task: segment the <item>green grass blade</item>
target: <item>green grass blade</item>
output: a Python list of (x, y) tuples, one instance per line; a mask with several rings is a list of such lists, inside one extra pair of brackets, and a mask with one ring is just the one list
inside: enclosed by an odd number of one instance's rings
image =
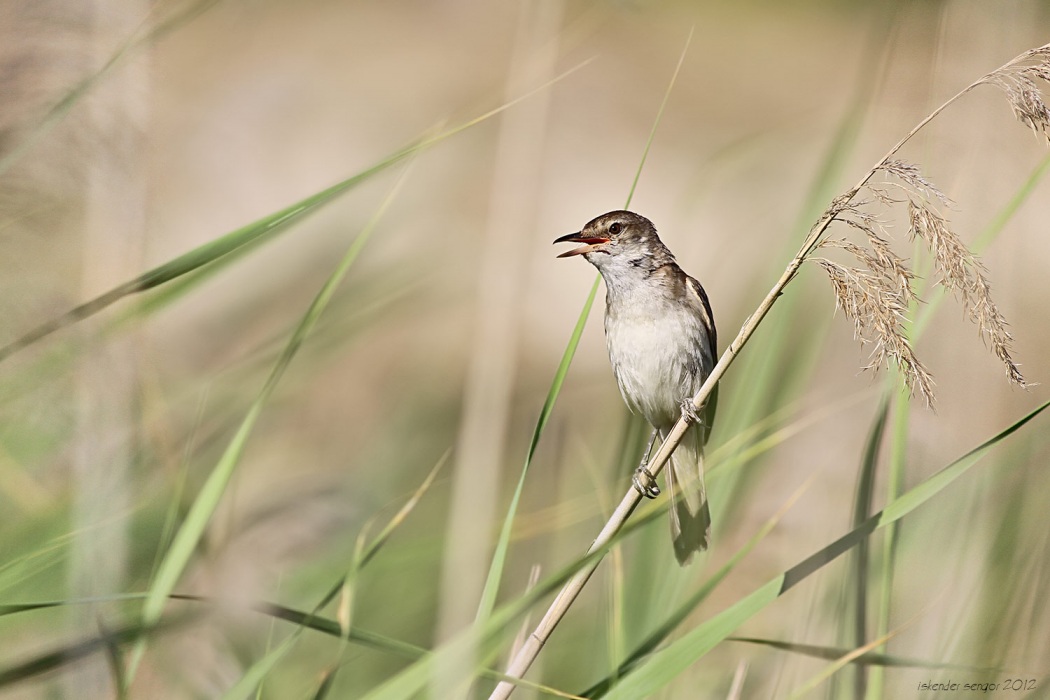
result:
[[(344, 639), (381, 651), (409, 659), (417, 659), (427, 654), (428, 650), (424, 648), (357, 627), (352, 627), (347, 634), (338, 621), (310, 612), (306, 612), (273, 603), (256, 603), (250, 608), (260, 614), (292, 623), (301, 628), (310, 629), (335, 638)], [(202, 597), (176, 594), (171, 599), (210, 603), (208, 599)]]
[[(874, 486), (878, 463), (889, 412), (889, 402), (884, 398), (878, 410), (866, 443), (860, 466), (853, 508), (852, 527), (857, 528), (870, 516), (874, 495)], [(868, 540), (863, 540), (852, 555), (853, 581), (853, 627), (851, 636), (854, 648), (865, 644), (867, 637), (868, 586), (870, 557)], [(867, 681), (863, 669), (859, 669), (854, 679), (854, 697), (861, 698)]]
[[(230, 481), (256, 423), (267, 401), (306, 338), (327, 306), (332, 296), (368, 240), (376, 225), (390, 204), (404, 180), (403, 175), (376, 213), (354, 240), (313, 301), (289, 339), (260, 392), (252, 404), (234, 436), (198, 494), (162, 561), (143, 608), (143, 621), (147, 626), (159, 619), (168, 597), (194, 553)], [(136, 652), (131, 665), (132, 676), (142, 652), (141, 646)]]
[(767, 607), (787, 591), (855, 546), (873, 532), (898, 520), (930, 500), (980, 460), (989, 450), (1028, 423), (1050, 406), (1048, 401), (911, 489), (882, 511), (797, 565), (777, 576), (755, 591), (652, 656), (647, 663), (626, 678), (605, 697), (627, 700), (650, 696), (672, 681), (693, 663), (728, 637), (735, 629)]
[(651, 633), (646, 637), (618, 667), (615, 671), (583, 692), (582, 697), (595, 698), (603, 697), (616, 683), (622, 677), (628, 674), (651, 653), (657, 649), (671, 634), (714, 590), (751, 551), (774, 529), (776, 525), (801, 496), (809, 484), (810, 480), (794, 493), (782, 507), (713, 575), (695, 592), (684, 601)]
[(220, 0), (203, 0), (195, 4), (189, 4), (181, 11), (139, 36), (133, 35), (111, 55), (99, 69), (79, 82), (57, 101), (26, 134), (22, 139), (13, 145), (0, 159), (0, 175), (5, 173), (71, 111), (96, 85), (100, 83), (127, 58), (134, 52), (197, 17), (216, 4)]
[[(888, 397), (892, 397), (894, 408), (887, 485), (887, 502), (893, 502), (899, 497), (903, 488), (911, 406), (907, 390), (903, 388), (899, 377), (895, 376), (890, 380)], [(899, 531), (897, 525), (890, 525), (884, 535), (880, 554), (881, 562), (879, 581), (877, 617), (875, 623), (875, 634), (880, 637), (889, 631), (893, 583), (896, 573), (896, 562)], [(884, 676), (881, 668), (874, 668), (868, 677), (865, 697), (871, 700), (882, 699)]]
[(367, 547), (362, 547), (360, 554), (355, 554), (355, 558), (349, 572), (338, 580), (321, 599), (315, 607), (315, 613), (327, 605), (339, 594), (346, 589), (347, 584), (355, 578), (363, 567), (367, 565), (378, 552), (397, 528), (409, 515), (432, 485), (438, 474), (447, 463), (452, 451), (450, 447), (442, 456), (428, 474), (424, 480), (405, 503)]
[(238, 261), (249, 256), (256, 250), (276, 238), (279, 231), (273, 231), (271, 235), (262, 235), (251, 239), (227, 253), (184, 274), (148, 291), (119, 319), (118, 323), (131, 322), (154, 314), (176, 302)]
[(38, 326), (20, 338), (0, 349), (0, 361), (57, 331), (94, 315), (126, 297), (155, 288), (213, 263), (245, 246), (271, 237), (285, 230), (333, 199), (420, 150), (425, 142), (419, 142), (389, 156), (363, 171), (303, 200), (217, 238), (144, 273), (79, 306)]
[(491, 616), (504, 567), (514, 520), (528, 471), (543, 432), (548, 422), (581, 338), (599, 287), (599, 279), (596, 278), (580, 313), (553, 379), (531, 438), (524, 465), (502, 527), (481, 599), (476, 620), (482, 622)]
[[(856, 665), (901, 668), (917, 668), (935, 670), (956, 670), (977, 673), (995, 672), (1001, 670), (994, 667), (980, 667), (929, 661), (921, 659), (867, 652), (850, 661)], [(731, 641), (763, 646), (818, 659), (833, 661), (848, 655), (852, 650), (836, 647), (831, 647), (749, 637), (729, 636), (726, 641)]]
[[(898, 630), (881, 637), (866, 645), (848, 651), (842, 656), (826, 666), (796, 689), (788, 696), (788, 700), (798, 700), (806, 696), (816, 688), (867, 652), (884, 644), (900, 630)], [(861, 685), (854, 696), (858, 698), (863, 697), (863, 685)]]
[(677, 64), (664, 95), (648, 137), (637, 169), (626, 199), (624, 208), (629, 209), (646, 161), (667, 104), (682, 67), (694, 34), (695, 27), (691, 27)]
[(0, 668), (0, 689), (40, 676), (99, 653), (104, 653), (109, 648), (122, 646), (156, 633), (172, 629), (185, 623), (186, 617), (164, 621), (152, 626), (145, 626), (139, 623), (129, 624), (107, 632), (101, 635), (66, 644), (5, 668)]
[(249, 697), (278, 663), (293, 647), (299, 638), (304, 628), (300, 627), (295, 631), (277, 647), (273, 649), (251, 665), (245, 673), (227, 692), (222, 695), (222, 700), (242, 700)]
[(30, 612), (74, 605), (83, 605), (142, 600), (145, 595), (136, 593), (125, 593), (106, 596), (94, 596), (85, 598), (45, 601), (30, 603), (0, 605), (0, 617)]
[(521, 96), (451, 129), (431, 137), (420, 140), (391, 154), (368, 168), (322, 191), (196, 248), (111, 289), (107, 292), (39, 325), (19, 338), (0, 348), (0, 362), (57, 331), (90, 317), (128, 296), (152, 289), (211, 264), (245, 246), (281, 232), (347, 191), (401, 161), (496, 115), (566, 77), (586, 65), (586, 61)]
[(320, 683), (317, 691), (313, 696), (312, 700), (323, 700), (328, 697), (334, 684), (337, 668), (334, 668), (325, 672)]

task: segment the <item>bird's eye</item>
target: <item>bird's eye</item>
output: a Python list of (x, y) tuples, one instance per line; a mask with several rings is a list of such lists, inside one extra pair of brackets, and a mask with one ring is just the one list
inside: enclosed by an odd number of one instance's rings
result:
[(610, 225), (609, 229), (609, 233), (615, 235), (620, 233), (622, 229), (622, 224), (618, 222), (615, 222)]

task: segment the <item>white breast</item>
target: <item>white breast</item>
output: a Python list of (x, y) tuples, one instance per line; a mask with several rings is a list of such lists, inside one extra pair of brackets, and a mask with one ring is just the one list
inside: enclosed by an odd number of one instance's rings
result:
[(700, 389), (695, 374), (700, 350), (697, 323), (688, 314), (663, 304), (620, 305), (614, 318), (606, 317), (607, 344), (611, 363), (623, 397), (631, 410), (642, 415), (655, 427), (668, 427), (678, 419), (681, 401)]

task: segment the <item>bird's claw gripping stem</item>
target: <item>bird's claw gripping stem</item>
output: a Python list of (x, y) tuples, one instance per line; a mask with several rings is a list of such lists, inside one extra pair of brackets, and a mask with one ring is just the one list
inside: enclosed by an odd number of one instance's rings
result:
[(683, 416), (687, 418), (690, 424), (702, 423), (703, 419), (694, 405), (692, 398), (688, 397), (683, 399), (680, 406)]
[(654, 476), (646, 469), (644, 464), (634, 471), (632, 478), (632, 483), (636, 490), (646, 498), (653, 499), (660, 495), (661, 491)]

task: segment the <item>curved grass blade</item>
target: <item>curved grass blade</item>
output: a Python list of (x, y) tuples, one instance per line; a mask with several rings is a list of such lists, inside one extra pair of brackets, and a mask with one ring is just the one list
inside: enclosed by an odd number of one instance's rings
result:
[(812, 476), (780, 508), (725, 564), (694, 593), (681, 604), (622, 662), (614, 672), (586, 690), (581, 695), (587, 698), (601, 698), (616, 684), (619, 679), (627, 675), (650, 654), (658, 648), (670, 635), (710, 594), (753, 549), (771, 532), (786, 513), (797, 501), (812, 482)]
[(528, 449), (525, 462), (513, 496), (503, 523), (479, 606), (476, 621), (482, 622), (490, 617), (494, 606), (504, 568), (514, 520), (528, 471), (543, 432), (547, 424), (567, 374), (587, 321), (599, 287), (599, 280), (596, 278), (585, 302), (556, 371), (535, 427)]
[(316, 194), (202, 245), (129, 281), (42, 324), (0, 349), (0, 362), (55, 332), (92, 316), (126, 297), (152, 289), (209, 265), (245, 246), (274, 236), (343, 193), (407, 157), (422, 147), (421, 142), (399, 151), (367, 169)]
[[(867, 644), (851, 650), (835, 660), (804, 683), (789, 696), (789, 700), (797, 700), (805, 696), (829, 678), (866, 653), (883, 645), (890, 639), (902, 631), (903, 627), (887, 633)], [(863, 685), (857, 690), (858, 694), (854, 697), (863, 697)]]
[(133, 35), (109, 57), (99, 69), (79, 82), (54, 104), (48, 110), (34, 127), (0, 159), (0, 176), (4, 173), (66, 116), (80, 100), (136, 50), (151, 43), (171, 31), (194, 19), (219, 2), (221, 0), (203, 0), (199, 3), (190, 4), (180, 12), (159, 23), (155, 27), (139, 36)]
[(0, 605), (0, 617), (67, 606), (142, 600), (145, 595), (134, 593), (121, 594), (64, 600), (46, 601), (31, 603)]
[[(874, 494), (874, 482), (889, 411), (889, 401), (884, 397), (877, 412), (862, 456), (853, 507), (852, 527), (857, 527), (870, 516)], [(868, 587), (870, 556), (868, 540), (863, 540), (852, 557), (854, 593), (852, 603), (854, 607), (852, 637), (854, 648), (863, 646), (868, 635), (867, 631)], [(867, 681), (864, 668), (859, 668), (854, 678), (854, 697), (862, 698)]]
[[(409, 659), (417, 660), (432, 655), (428, 649), (359, 628), (354, 626), (347, 632), (338, 621), (319, 616), (315, 613), (307, 613), (273, 603), (264, 603), (251, 606), (253, 610), (261, 614), (294, 623), (301, 629), (310, 629), (342, 640), (346, 640)], [(574, 698), (578, 697), (548, 686), (527, 681), (519, 681), (522, 686), (557, 697)], [(490, 669), (481, 669), (481, 675), (496, 680), (513, 680), (498, 672)], [(202, 597), (174, 594), (171, 599), (191, 600), (201, 602), (211, 602)]]
[[(159, 567), (143, 608), (143, 623), (148, 626), (160, 618), (167, 599), (191, 558), (221, 499), (238, 463), (261, 412), (285, 372), (374, 230), (379, 221), (395, 197), (408, 171), (406, 170), (374, 215), (354, 240), (309, 307), (291, 336), (262, 388), (220, 459), (209, 475), (177, 532)], [(141, 645), (136, 650), (129, 669), (129, 679), (133, 677), (143, 650)]]
[(349, 572), (336, 583), (332, 587), (315, 607), (315, 612), (323, 608), (337, 596), (357, 574), (378, 552), (401, 523), (405, 520), (432, 485), (438, 474), (448, 461), (452, 451), (450, 447), (438, 461), (412, 495), (374, 539), (368, 547), (363, 549), (356, 557)]
[[(977, 667), (939, 662), (932, 662), (927, 660), (876, 653), (868, 651), (851, 660), (850, 663), (865, 666), (873, 666), (897, 668), (917, 668), (935, 670), (955, 670), (976, 673), (996, 672), (1003, 669), (992, 667)], [(825, 660), (832, 661), (842, 658), (851, 653), (852, 650), (835, 647), (831, 647), (749, 637), (729, 636), (726, 641), (731, 641), (770, 647), (779, 650)]]
[(803, 561), (772, 579), (758, 589), (652, 656), (650, 661), (625, 678), (606, 696), (620, 700), (648, 697), (669, 683), (693, 663), (724, 640), (741, 625), (767, 607), (787, 591), (855, 546), (873, 532), (899, 520), (934, 497), (980, 460), (994, 446), (1008, 437), (1050, 407), (1050, 402), (1046, 402), (905, 493), (898, 499), (860, 525)]
[(290, 651), (301, 635), (305, 628), (300, 627), (295, 630), (277, 647), (273, 649), (251, 665), (247, 671), (227, 692), (222, 695), (222, 700), (241, 700), (249, 697), (281, 659)]
[(632, 200), (643, 169), (667, 104), (680, 72), (693, 37), (695, 30), (695, 25), (690, 30), (676, 66), (664, 95), (651, 129), (625, 203), (625, 209), (629, 209)]
[(312, 700), (323, 700), (328, 697), (334, 684), (337, 668), (333, 668), (325, 672), (324, 673), (320, 684), (317, 691), (314, 695)]
[(57, 331), (90, 317), (126, 297), (152, 289), (199, 269), (253, 242), (275, 235), (350, 189), (403, 160), (500, 113), (566, 77), (591, 61), (585, 61), (521, 96), (464, 123), (434, 136), (421, 139), (410, 145), (397, 151), (357, 174), (307, 198), (198, 247), (142, 274), (112, 289), (107, 292), (39, 325), (19, 338), (0, 348), (0, 362)]
[(110, 649), (131, 643), (158, 632), (165, 631), (178, 627), (188, 622), (190, 618), (184, 616), (146, 626), (140, 623), (126, 625), (99, 635), (61, 646), (30, 659), (5, 668), (0, 668), (0, 688), (16, 684), (53, 671), (98, 653), (104, 653)]

